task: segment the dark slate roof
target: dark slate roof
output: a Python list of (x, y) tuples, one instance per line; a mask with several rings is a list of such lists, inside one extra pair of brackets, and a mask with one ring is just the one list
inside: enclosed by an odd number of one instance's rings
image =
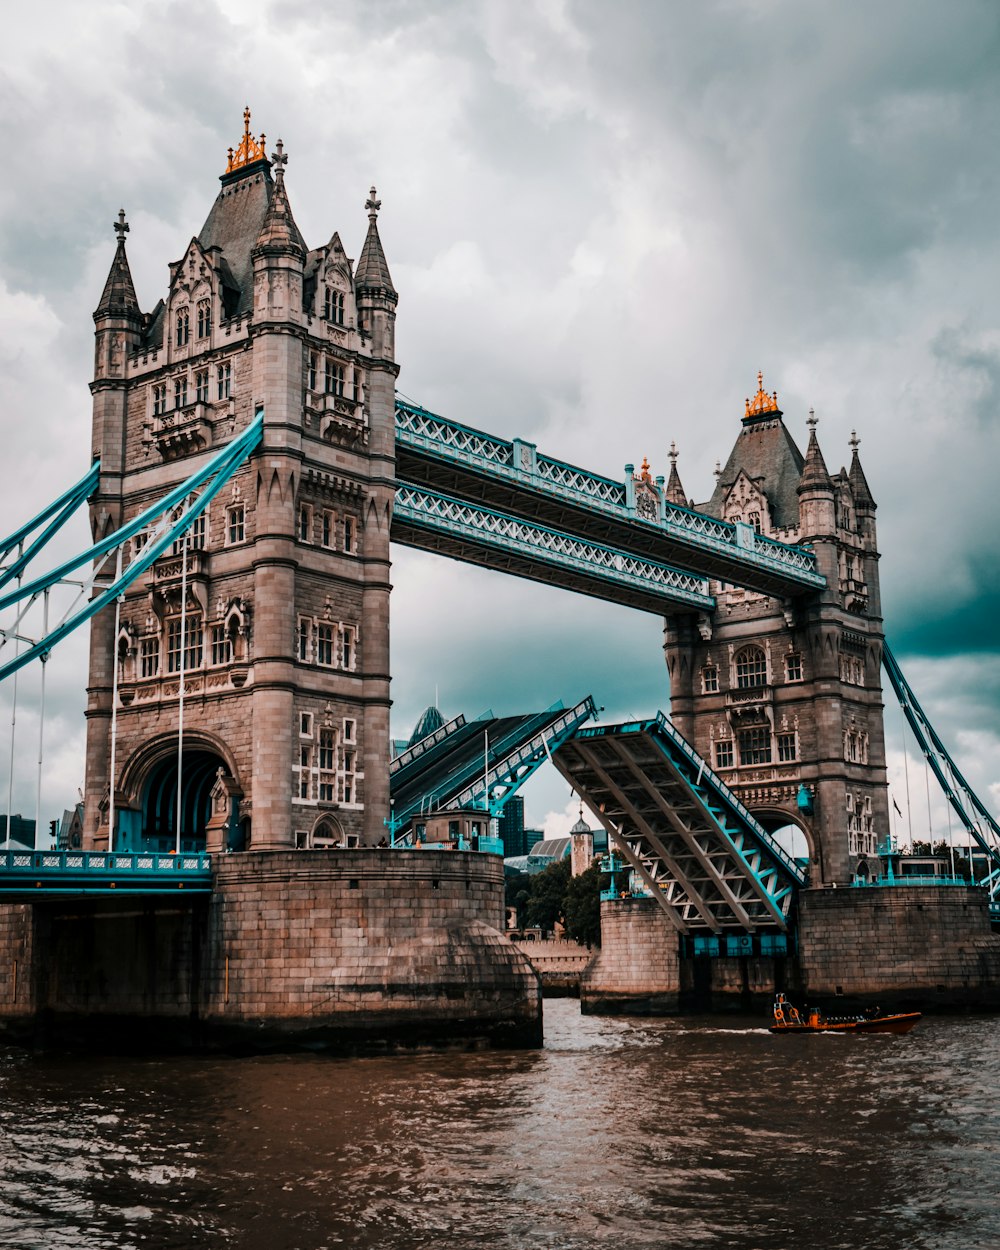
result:
[(709, 501), (699, 506), (699, 510), (721, 518), (724, 500), (742, 470), (762, 489), (768, 500), (774, 525), (783, 528), (797, 528), (799, 521), (799, 505), (797, 491), (804, 462), (802, 455), (779, 417), (751, 422), (743, 426)]
[(232, 308), (226, 308), (230, 315), (247, 311), (253, 307), (253, 275), (251, 254), (258, 240), (274, 190), (269, 161), (258, 161), (235, 174), (223, 175), (221, 189), (198, 236), (202, 248), (220, 247), (229, 271), (228, 277), (239, 294)]
[(303, 261), (306, 257), (307, 249), (304, 240), (295, 222), (285, 188), (284, 181), (279, 172), (260, 229), (253, 251), (292, 253), (298, 255)]
[(103, 292), (94, 316), (132, 316), (137, 318), (141, 315), (126, 255), (124, 237), (119, 237), (116, 251)]
[(381, 243), (374, 214), (370, 214), (370, 222), (368, 232), (359, 258), (355, 275), (355, 282), (358, 289), (366, 289), (383, 290), (396, 294)]
[(876, 505), (872, 496), (855, 446), (853, 450), (852, 462), (850, 469), (849, 478), (856, 506), (874, 509)]

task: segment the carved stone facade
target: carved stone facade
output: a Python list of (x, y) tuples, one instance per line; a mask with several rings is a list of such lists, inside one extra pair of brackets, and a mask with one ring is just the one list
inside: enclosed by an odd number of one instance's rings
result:
[(133, 517), (188, 477), (264, 409), (263, 443), (178, 544), (129, 589), (121, 606), (117, 639), (110, 610), (95, 618), (90, 638), (85, 845), (107, 846), (112, 750), (112, 695), (116, 663), (114, 846), (125, 850), (176, 844), (181, 668), (184, 679), (181, 841), (184, 847), (267, 849), (377, 843), (388, 811), (389, 701), (389, 530), (394, 488), (394, 321), (397, 298), (378, 236), (374, 187), (368, 202), (368, 233), (356, 269), (336, 233), (325, 246), (308, 250), (294, 221), (284, 183), (282, 144), (270, 157), (250, 133), (247, 114), (244, 140), (231, 158), (207, 221), (170, 268), (168, 292), (151, 313), (141, 313), (125, 257), (125, 214), (120, 214), (118, 249), (96, 316), (93, 453), (101, 462), (100, 486), (90, 509), (95, 538)]
[(812, 883), (848, 882), (864, 858), (874, 858), (889, 829), (880, 671), (883, 636), (879, 592), (874, 503), (861, 468), (854, 437), (851, 467), (830, 476), (818, 445), (813, 417), (806, 456), (802, 455), (783, 424), (776, 397), (765, 394), (760, 378), (757, 396), (747, 406), (740, 434), (710, 500), (698, 510), (750, 526), (763, 535), (812, 548), (827, 589), (784, 601), (714, 582), (717, 607), (711, 617), (673, 616), (665, 621), (665, 652), (670, 679), (672, 719), (766, 828), (797, 824), (808, 839)]

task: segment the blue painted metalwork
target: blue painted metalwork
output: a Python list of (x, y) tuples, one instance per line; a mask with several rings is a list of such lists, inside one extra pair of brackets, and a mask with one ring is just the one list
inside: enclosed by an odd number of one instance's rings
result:
[(1000, 826), (968, 784), (930, 723), (904, 676), (887, 643), (883, 643), (882, 663), (907, 720), (946, 797), (965, 829), (987, 855), (994, 866), (993, 871), (981, 884), (987, 887), (993, 904), (1000, 904)]
[[(659, 516), (649, 518), (638, 514), (627, 483), (617, 482), (538, 453), (534, 445), (520, 440), (509, 442), (457, 422), (451, 421), (397, 397), (396, 406), (397, 473), (405, 484), (430, 486), (432, 482), (411, 476), (417, 468), (416, 459), (448, 465), (458, 473), (505, 484), (511, 504), (527, 492), (583, 508), (590, 516), (629, 522), (636, 540), (642, 539), (642, 549), (622, 545), (628, 554), (649, 556), (647, 532), (655, 530), (691, 556), (692, 566), (705, 573), (710, 557), (722, 558), (723, 579), (759, 590), (763, 573), (789, 592), (823, 588), (826, 579), (817, 571), (814, 553), (806, 548), (784, 544), (756, 533), (751, 527), (727, 522), (660, 499)], [(538, 514), (537, 502), (526, 502), (513, 510), (532, 518)]]
[[(678, 605), (710, 611), (715, 605), (707, 580), (669, 566), (433, 492), (402, 485), (397, 490), (393, 516), (393, 540), (496, 567), (497, 554), (518, 560), (511, 572), (661, 614), (675, 610)], [(429, 544), (425, 537), (430, 532), (443, 535), (451, 546)], [(475, 560), (475, 553), (483, 553), (486, 558)]]
[(795, 891), (806, 883), (803, 869), (780, 847), (661, 712), (655, 719), (613, 726), (580, 729), (554, 753), (554, 763), (609, 832), (613, 842), (679, 932), (778, 929), (787, 929)]
[(171, 893), (206, 894), (212, 890), (211, 858), (203, 853), (164, 854), (152, 853), (129, 854), (81, 851), (8, 851), (0, 852), (0, 898), (30, 900), (52, 895), (106, 895)]
[[(100, 463), (95, 461), (83, 478), (19, 529), (0, 543), (0, 588), (19, 576), (35, 556), (97, 487), (99, 481)], [(24, 549), (22, 544), (40, 525), (45, 525), (43, 532)], [(22, 548), (17, 558), (7, 564), (8, 557), (16, 548)]]
[[(264, 410), (258, 410), (254, 420), (245, 430), (184, 482), (155, 504), (83, 553), (65, 562), (47, 574), (0, 597), (0, 610), (27, 599), (31, 602), (47, 589), (67, 579), (68, 575), (83, 566), (101, 561), (141, 532), (154, 527), (149, 542), (108, 587), (66, 618), (43, 638), (0, 666), (0, 681), (37, 658), (47, 656), (52, 647), (110, 603), (167, 551), (203, 511), (262, 440)], [(178, 519), (170, 520), (171, 513), (179, 507), (184, 508)], [(200, 487), (200, 492), (193, 501), (188, 498)], [(11, 631), (1, 631), (5, 640)]]

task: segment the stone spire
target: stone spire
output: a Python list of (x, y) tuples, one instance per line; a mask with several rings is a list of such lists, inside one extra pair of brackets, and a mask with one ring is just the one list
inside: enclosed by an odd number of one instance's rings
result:
[(852, 449), (852, 460), (849, 472), (849, 481), (851, 486), (856, 508), (860, 511), (870, 510), (874, 511), (877, 506), (872, 496), (859, 459), (858, 451), (859, 441), (856, 432), (852, 430), (850, 445)]
[(688, 503), (677, 469), (677, 463), (678, 454), (675, 442), (671, 442), (669, 453), (671, 464), (669, 476), (665, 491), (665, 497), (668, 502), (682, 506), (687, 507)]
[(130, 229), (125, 217), (125, 211), (121, 209), (114, 227), (118, 237), (116, 253), (98, 306), (94, 313), (94, 320), (110, 317), (141, 318), (139, 307), (127, 259), (125, 247), (125, 235)]
[(365, 206), (369, 216), (369, 228), (356, 269), (355, 280), (358, 291), (368, 291), (380, 293), (395, 301), (397, 295), (391, 277), (380, 239), (377, 226), (377, 215), (382, 203), (377, 198), (376, 188), (372, 186)]
[(832, 495), (833, 487), (816, 435), (817, 420), (811, 408), (807, 423), (810, 428), (809, 442), (798, 488), (798, 494), (823, 492)]
[(283, 142), (279, 139), (272, 157), (275, 179), (273, 192), (258, 235), (252, 254), (293, 255), (304, 261), (307, 251), (303, 238), (294, 220), (284, 185), (284, 166), (289, 158), (283, 151)]

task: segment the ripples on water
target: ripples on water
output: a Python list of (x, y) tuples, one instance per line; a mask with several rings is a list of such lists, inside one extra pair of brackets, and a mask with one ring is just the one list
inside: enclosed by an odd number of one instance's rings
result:
[(645, 1247), (709, 1250), (970, 1250), (1000, 1247), (999, 1099), (995, 1018), (929, 1018), (907, 1037), (771, 1037), (758, 1021), (628, 1020), (581, 1017), (573, 1000), (547, 1001), (545, 1050), (353, 1060), (298, 1056), (239, 1059), (102, 1060), (40, 1059), (0, 1051), (0, 1246), (17, 1248), (238, 1247), (242, 1250), (318, 1250), (336, 1247), (550, 1248)]

